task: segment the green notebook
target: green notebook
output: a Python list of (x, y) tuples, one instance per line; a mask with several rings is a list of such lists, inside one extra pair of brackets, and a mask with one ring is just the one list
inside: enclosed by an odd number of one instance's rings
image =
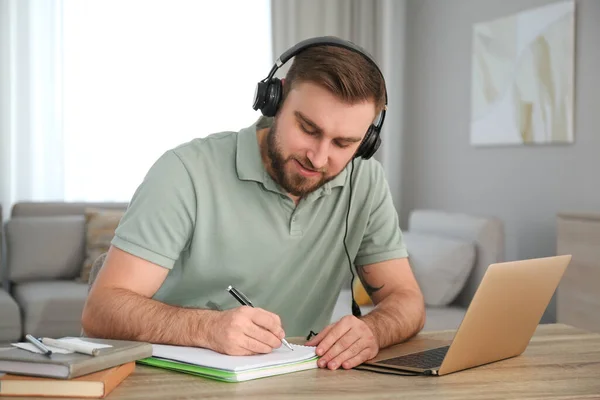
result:
[(138, 363), (191, 374), (226, 382), (238, 382), (318, 368), (317, 363), (318, 358), (314, 352), (315, 348), (306, 346), (292, 345), (293, 351), (282, 346), (270, 353), (250, 356), (234, 356), (224, 355), (207, 349), (165, 345), (153, 345), (153, 356), (139, 360)]

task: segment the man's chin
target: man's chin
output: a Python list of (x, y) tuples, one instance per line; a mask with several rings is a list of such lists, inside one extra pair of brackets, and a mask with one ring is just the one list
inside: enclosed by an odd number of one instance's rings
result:
[(293, 188), (292, 190), (288, 190), (289, 194), (293, 195), (291, 196), (301, 197), (305, 196), (313, 192), (319, 188), (317, 187), (313, 187), (315, 188)]
[(307, 177), (289, 167), (286, 171), (285, 182), (286, 183), (284, 190), (292, 196), (301, 197), (305, 196), (321, 188), (326, 183), (333, 178), (326, 179), (322, 174), (314, 177)]
[(290, 185), (288, 192), (294, 196), (298, 196), (300, 197), (305, 196), (321, 188), (324, 184), (324, 182), (321, 182), (310, 185)]

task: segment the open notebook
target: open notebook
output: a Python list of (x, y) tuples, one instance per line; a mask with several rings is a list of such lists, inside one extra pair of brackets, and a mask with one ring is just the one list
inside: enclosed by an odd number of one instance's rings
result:
[(154, 344), (152, 356), (138, 361), (140, 363), (197, 375), (228, 382), (237, 382), (317, 368), (317, 358), (314, 347), (291, 344), (293, 351), (283, 346), (269, 353), (249, 356), (233, 356), (221, 354), (208, 349), (190, 347)]

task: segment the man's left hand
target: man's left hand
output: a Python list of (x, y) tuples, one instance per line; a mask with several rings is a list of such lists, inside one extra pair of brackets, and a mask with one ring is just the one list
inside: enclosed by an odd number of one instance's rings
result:
[(350, 369), (376, 356), (379, 350), (379, 344), (372, 330), (364, 321), (353, 316), (344, 316), (339, 322), (328, 325), (324, 330), (305, 344), (308, 346), (317, 346), (316, 350), (316, 354), (321, 357), (318, 362), (318, 367), (334, 370), (340, 367), (346, 369)]

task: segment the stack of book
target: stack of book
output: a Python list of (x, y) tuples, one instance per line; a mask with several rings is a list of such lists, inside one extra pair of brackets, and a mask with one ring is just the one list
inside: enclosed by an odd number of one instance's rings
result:
[(135, 361), (152, 356), (152, 345), (148, 343), (129, 341), (83, 338), (61, 338), (66, 343), (75, 343), (79, 346), (88, 346), (93, 350), (93, 354), (87, 354), (77, 351), (68, 350), (60, 347), (47, 346), (53, 354), (44, 354), (29, 343), (18, 343), (13, 346), (0, 349), (0, 396), (31, 396), (104, 398), (135, 370)]

